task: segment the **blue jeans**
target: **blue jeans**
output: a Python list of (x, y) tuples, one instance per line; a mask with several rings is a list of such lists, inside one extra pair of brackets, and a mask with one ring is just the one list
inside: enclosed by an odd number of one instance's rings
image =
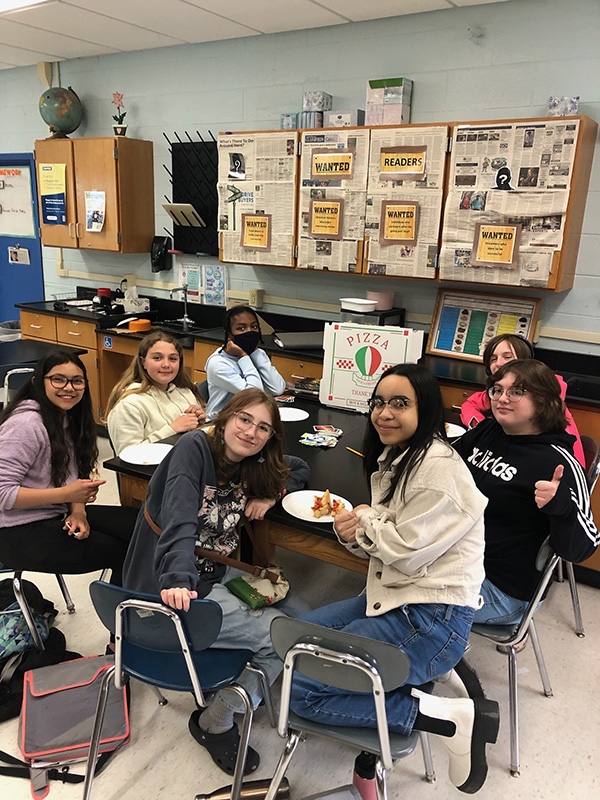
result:
[[(366, 617), (366, 594), (312, 611), (303, 619), (330, 628), (390, 643), (402, 647), (411, 660), (411, 670), (406, 684), (386, 694), (386, 708), (389, 730), (407, 736), (412, 730), (418, 709), (418, 701), (410, 695), (410, 687), (424, 684), (452, 669), (462, 656), (467, 644), (474, 612), (472, 608), (441, 604), (407, 604), (379, 616)], [(296, 672), (292, 688), (291, 707), (298, 715), (321, 723), (341, 726), (377, 728), (373, 698), (370, 693), (352, 693), (318, 683)]]
[(480, 624), (508, 624), (520, 622), (527, 605), (527, 601), (517, 599), (503, 592), (485, 577), (480, 591), (483, 601), (483, 606), (475, 612), (473, 621)]

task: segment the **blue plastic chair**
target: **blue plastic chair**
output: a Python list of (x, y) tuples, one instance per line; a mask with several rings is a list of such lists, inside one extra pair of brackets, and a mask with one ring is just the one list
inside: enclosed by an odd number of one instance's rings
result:
[(158, 596), (134, 591), (95, 580), (90, 586), (90, 593), (96, 612), (107, 629), (115, 635), (115, 665), (107, 671), (101, 686), (91, 740), (83, 794), (84, 800), (89, 800), (98, 752), (110, 681), (113, 676), (117, 687), (122, 688), (125, 675), (152, 685), (162, 706), (168, 702), (158, 690), (165, 689), (193, 693), (199, 708), (209, 705), (204, 695), (223, 689), (232, 691), (242, 699), (245, 708), (238, 755), (233, 778), (231, 800), (239, 800), (253, 715), (252, 701), (246, 690), (236, 682), (246, 668), (259, 674), (266, 707), (273, 725), (275, 724), (268, 681), (263, 671), (249, 663), (253, 653), (246, 649), (234, 650), (211, 648), (220, 631), (222, 620), (222, 608), (212, 600), (193, 600), (188, 612), (177, 611), (163, 604)]
[[(421, 741), (427, 781), (433, 782), (436, 778), (427, 734), (414, 731), (408, 736), (389, 733), (385, 705), (385, 692), (394, 690), (406, 682), (410, 672), (410, 659), (401, 648), (391, 644), (327, 628), (305, 621), (280, 616), (271, 622), (271, 637), (275, 651), (284, 662), (284, 667), (278, 733), (287, 740), (264, 800), (274, 800), (285, 773), (300, 739), (309, 733), (326, 737), (376, 755), (376, 788), (378, 800), (387, 800), (386, 771), (392, 769), (394, 760), (409, 756)], [(293, 675), (295, 670), (319, 682), (353, 692), (373, 693), (378, 729), (334, 726), (306, 719), (294, 713), (289, 706)]]

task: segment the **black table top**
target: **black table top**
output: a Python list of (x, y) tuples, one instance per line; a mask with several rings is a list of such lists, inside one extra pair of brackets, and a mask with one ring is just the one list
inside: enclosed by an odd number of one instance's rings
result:
[(88, 351), (83, 348), (76, 348), (54, 343), (27, 339), (22, 339), (10, 342), (0, 342), (0, 367), (11, 367), (26, 364), (33, 364), (50, 353), (58, 349), (67, 351), (79, 355), (84, 354)]

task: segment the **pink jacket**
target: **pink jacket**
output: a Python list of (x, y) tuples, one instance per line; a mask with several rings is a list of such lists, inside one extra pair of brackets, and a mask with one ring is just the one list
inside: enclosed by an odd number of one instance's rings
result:
[[(461, 405), (461, 420), (467, 428), (472, 428), (485, 418), (483, 412), (490, 410), (489, 399), (486, 391), (481, 391), (473, 394)], [(581, 441), (575, 422), (570, 412), (567, 407), (566, 411), (567, 425), (566, 432), (574, 436), (576, 440), (573, 447), (573, 451), (575, 456), (585, 469), (585, 458)], [(560, 386), (562, 400), (564, 400), (566, 395), (567, 385), (563, 378), (557, 374), (556, 376)]]

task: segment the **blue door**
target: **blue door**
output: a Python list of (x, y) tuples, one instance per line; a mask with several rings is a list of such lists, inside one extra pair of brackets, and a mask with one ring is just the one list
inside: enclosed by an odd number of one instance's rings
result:
[(0, 154), (0, 321), (18, 319), (19, 311), (13, 306), (18, 302), (32, 302), (45, 300), (38, 214), (35, 163), (32, 153)]

